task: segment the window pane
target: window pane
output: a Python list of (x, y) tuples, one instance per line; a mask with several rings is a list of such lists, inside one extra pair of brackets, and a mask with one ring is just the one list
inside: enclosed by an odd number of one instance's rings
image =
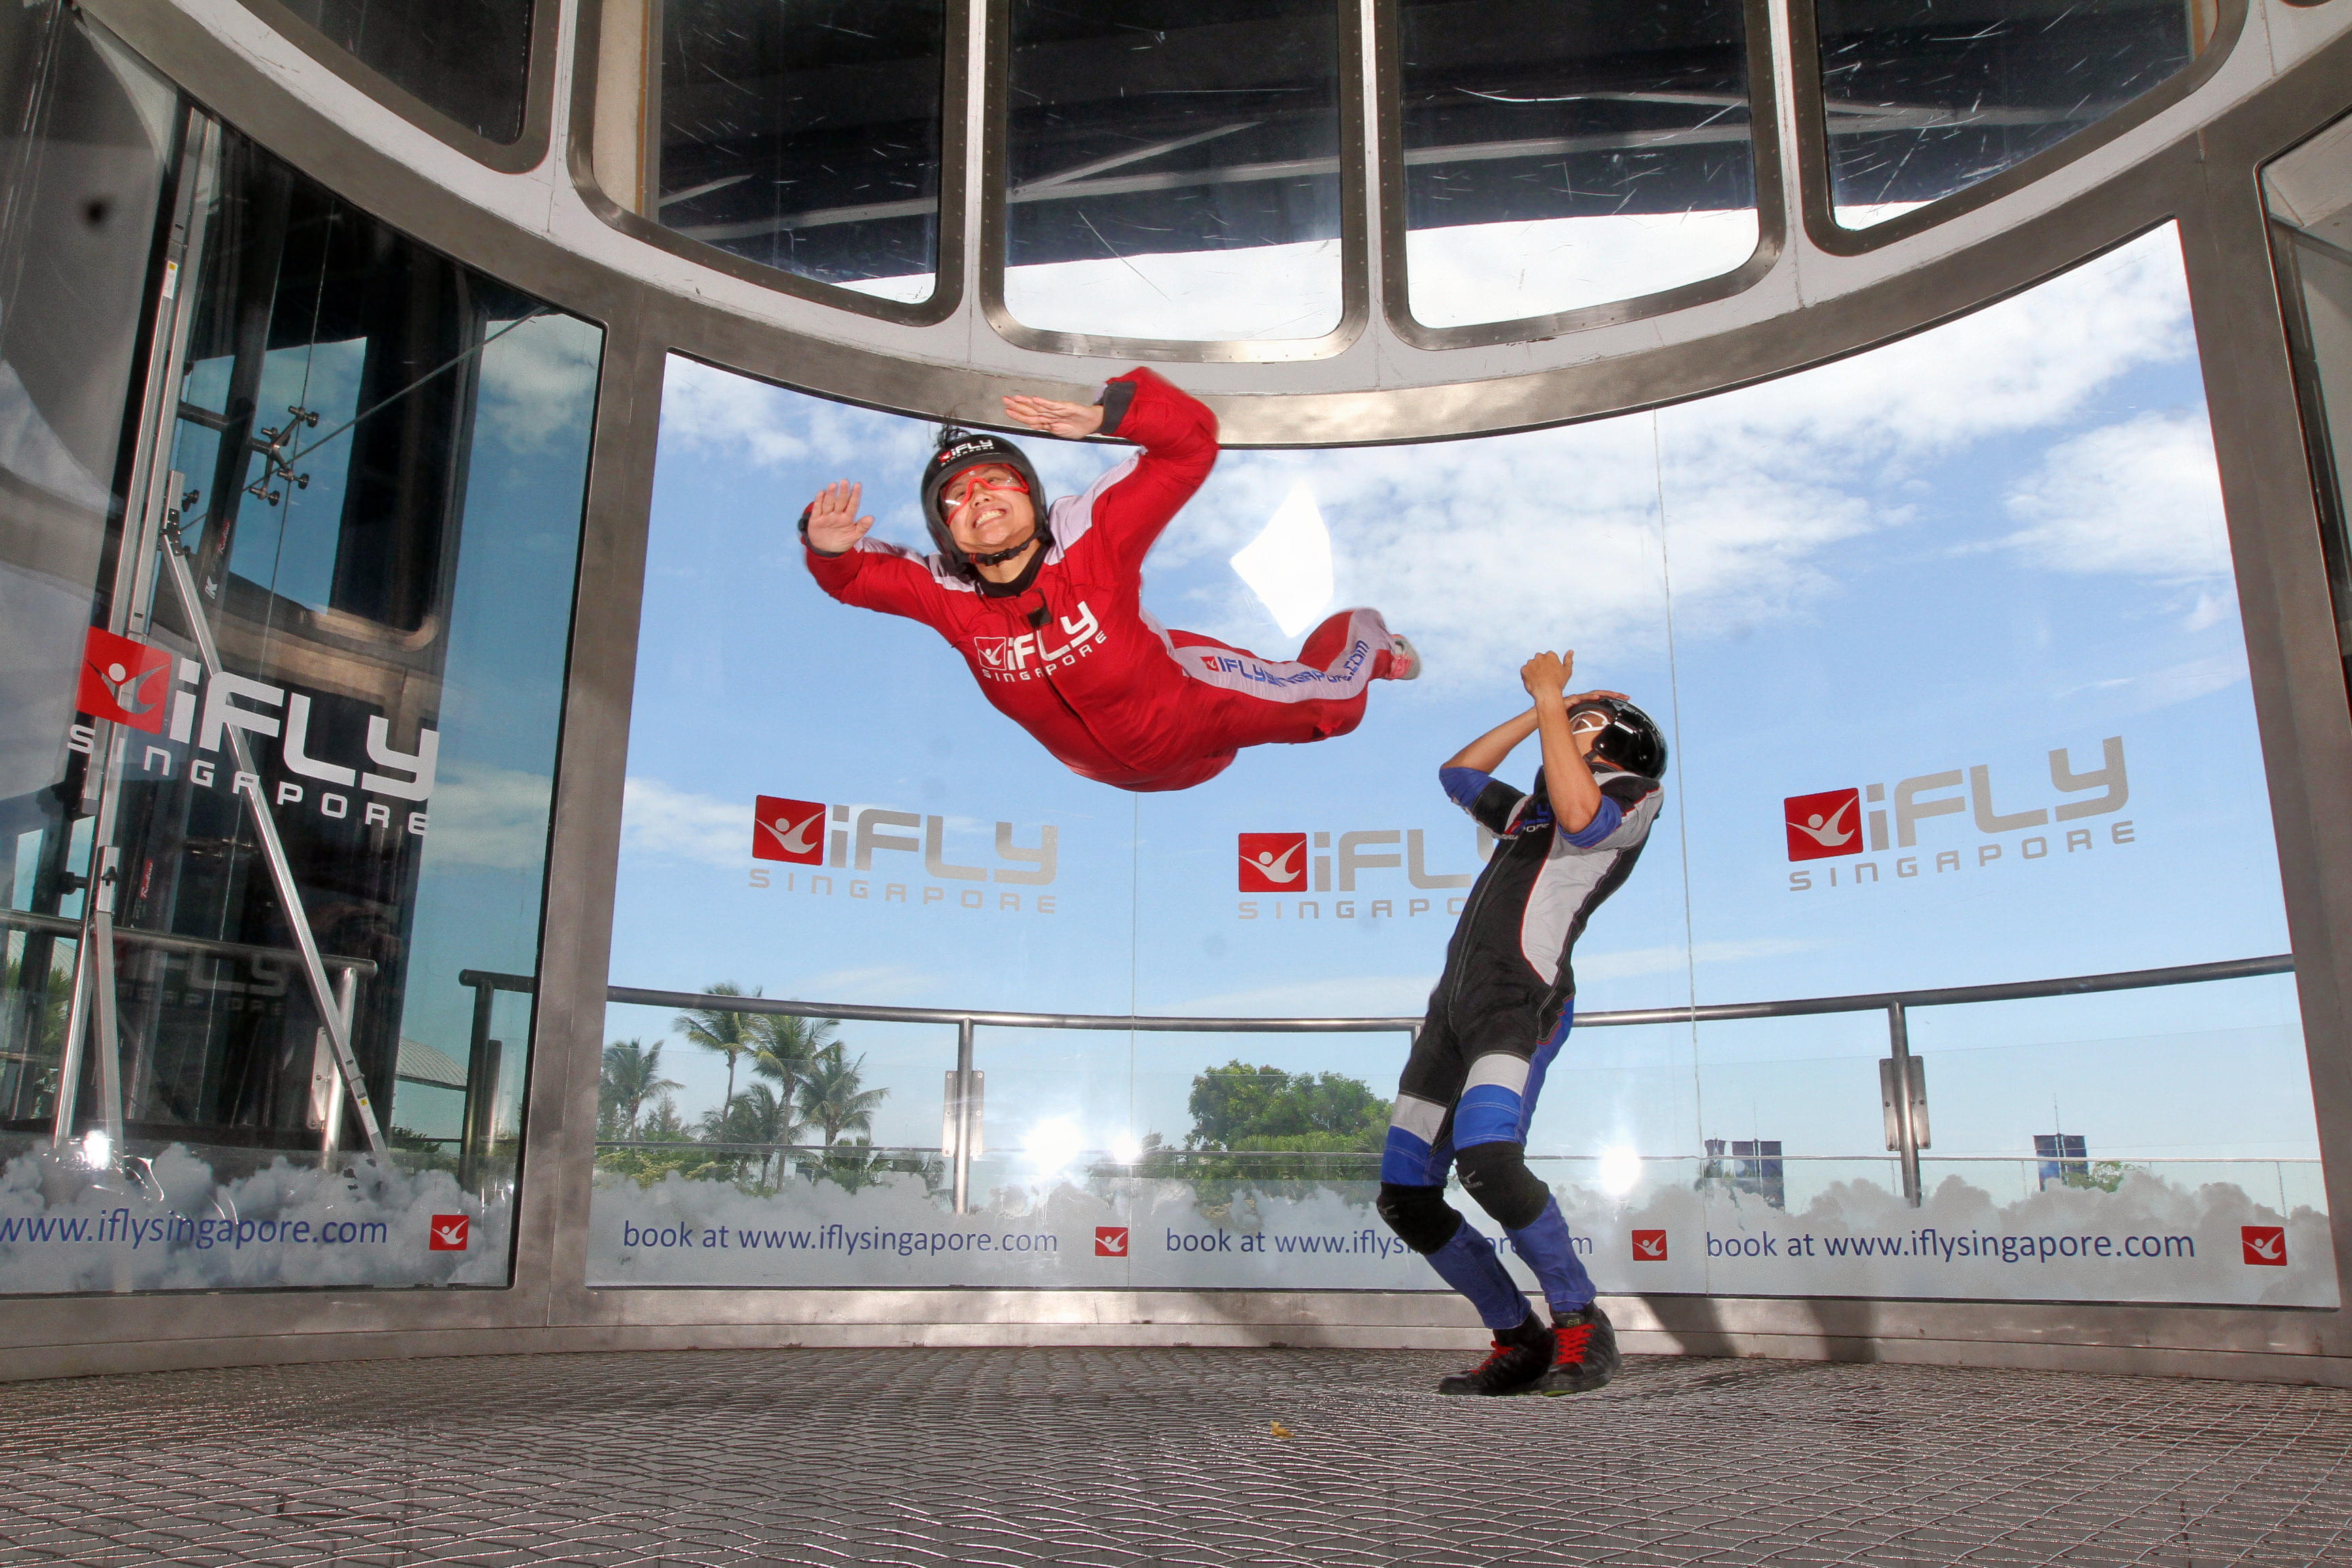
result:
[(488, 141), (508, 144), (520, 139), (528, 93), (533, 0), (469, 0), (464, 5), (430, 4), (428, 0), (282, 0), (289, 10), (389, 80)]
[(1841, 225), (1860, 228), (1976, 184), (2065, 139), (2179, 72), (2211, 39), (2213, 12), (2179, 0), (1819, 0), (1817, 12), (1833, 208)]
[(1341, 320), (1339, 12), (1330, 0), (1083, 0), (1056, 4), (1013, 0), (1004, 301), (1014, 318), (1030, 328), (1107, 336), (1188, 340), (1312, 339), (1334, 331)]
[(2352, 512), (2347, 512), (2347, 497), (2352, 497), (2352, 122), (2341, 122), (2271, 163), (2263, 175), (2266, 202), (2274, 222), (2273, 233), (2305, 426), (2322, 519), (2321, 540), (2330, 578), (2348, 682), (2352, 686)]
[(1430, 327), (1517, 320), (1650, 294), (1738, 268), (1758, 242), (1743, 5), (1737, 0), (1624, 0), (1601, 8), (1569, 7), (1522, 1), (1501, 7), (1449, 0), (1422, 0), (1401, 6), (1399, 37), (1410, 302), (1413, 319)]
[(826, 0), (669, 0), (663, 6), (655, 218), (682, 234), (778, 269), (896, 300), (917, 301), (929, 298), (937, 268), (945, 9), (939, 0), (882, 0), (855, 7)]
[[(16, 810), (10, 960), (30, 977), (14, 1011), (0, 1152), (65, 1173), (31, 1200), (68, 1247), (0, 1254), (0, 1292), (330, 1285), (499, 1285), (507, 1279), (554, 761), (601, 331), (397, 235), (237, 135), (200, 121), (188, 255), (163, 314), (188, 345), (162, 406), (161, 467), (188, 547), (186, 595), (132, 509), (127, 638), (84, 644), (90, 582), (79, 622), (45, 634), (68, 649), (51, 701), (6, 714), (6, 753), (80, 750), (103, 767), (104, 790), (76, 788), (30, 833)], [(66, 1068), (54, 972), (26, 940), (80, 914), (88, 895), (53, 872), (52, 837), (86, 862), (93, 842), (118, 856), (108, 974), (89, 954), (81, 982), (113, 1005), (90, 1009), (77, 1070)], [(388, 1149), (373, 1161), (294, 938), (306, 925), (333, 975), (349, 975), (351, 1049)], [(280, 844), (299, 908), (279, 896), (271, 843)], [(119, 1210), (125, 1218), (77, 1230), (88, 1215)]]

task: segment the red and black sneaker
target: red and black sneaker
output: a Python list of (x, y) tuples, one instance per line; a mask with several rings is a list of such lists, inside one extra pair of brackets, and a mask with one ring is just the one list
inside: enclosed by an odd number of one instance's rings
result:
[(1552, 1365), (1534, 1384), (1533, 1392), (1551, 1395), (1592, 1392), (1609, 1383), (1622, 1367), (1622, 1357), (1610, 1320), (1595, 1301), (1576, 1313), (1554, 1313), (1552, 1327), (1557, 1347)]
[(1437, 1387), (1440, 1394), (1507, 1395), (1528, 1392), (1546, 1376), (1556, 1363), (1555, 1333), (1531, 1312), (1519, 1327), (1496, 1333), (1488, 1357), (1476, 1367), (1444, 1377)]

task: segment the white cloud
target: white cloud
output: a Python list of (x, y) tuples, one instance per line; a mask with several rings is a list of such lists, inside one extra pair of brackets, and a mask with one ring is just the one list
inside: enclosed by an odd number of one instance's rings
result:
[(667, 360), (661, 416), (663, 442), (749, 461), (761, 467), (782, 468), (817, 458), (882, 472), (910, 473), (931, 450), (931, 426), (919, 421), (893, 417), (777, 388), (746, 376), (674, 355)]
[(487, 427), (510, 447), (520, 450), (537, 450), (562, 430), (573, 430), (583, 447), (588, 435), (583, 426), (593, 411), (603, 334), (571, 317), (558, 315), (530, 320), (504, 331), (485, 347), (480, 357), (481, 415)]
[(2051, 448), (2039, 468), (2006, 497), (2011, 515), (2028, 526), (2001, 542), (2040, 566), (2063, 572), (2123, 574), (2169, 582), (2227, 581), (2231, 567), (2209, 422), (2200, 410), (2147, 414), (2084, 434)]
[(729, 801), (681, 790), (649, 776), (631, 775), (624, 783), (623, 853), (668, 857), (733, 868), (749, 859), (751, 811), (751, 801)]
[(551, 815), (551, 781), (546, 774), (475, 763), (452, 763), (443, 765), (428, 806), (427, 859), (436, 867), (467, 866), (536, 872), (543, 863)]

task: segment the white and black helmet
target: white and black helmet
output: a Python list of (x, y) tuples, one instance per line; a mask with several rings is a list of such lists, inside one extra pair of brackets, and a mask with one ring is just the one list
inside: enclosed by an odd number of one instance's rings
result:
[(1667, 763), (1668, 748), (1655, 722), (1632, 703), (1617, 698), (1596, 697), (1579, 701), (1570, 711), (1571, 730), (1580, 733), (1589, 729), (1596, 731), (1589, 756), (1611, 768), (1654, 780), (1664, 777)]
[(1047, 511), (1039, 478), (1028, 457), (1012, 442), (988, 432), (971, 432), (950, 426), (942, 430), (938, 447), (925, 465), (920, 484), (921, 508), (932, 540), (942, 556), (958, 570), (970, 574), (972, 563), (955, 542), (940, 505), (940, 495), (950, 480), (969, 468), (997, 463), (1013, 468), (1027, 485), (1036, 520), (1036, 537), (1050, 545)]

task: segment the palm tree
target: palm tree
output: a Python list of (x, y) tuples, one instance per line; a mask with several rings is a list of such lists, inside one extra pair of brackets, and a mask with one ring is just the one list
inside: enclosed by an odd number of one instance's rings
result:
[(660, 1076), (660, 1042), (646, 1048), (639, 1039), (610, 1042), (604, 1051), (600, 1101), (616, 1116), (619, 1131), (634, 1140), (645, 1102), (661, 1093), (680, 1089), (683, 1085)]
[(862, 1089), (862, 1057), (853, 1063), (845, 1057), (845, 1046), (836, 1039), (814, 1056), (799, 1087), (800, 1110), (804, 1122), (822, 1127), (828, 1149), (844, 1131), (870, 1132), (871, 1116), (889, 1090)]
[(778, 1091), (789, 1106), (798, 1086), (805, 1079), (818, 1056), (833, 1042), (839, 1021), (770, 1014), (759, 1018), (762, 1043), (753, 1055), (752, 1072), (778, 1083)]
[[(725, 1055), (728, 1069), (726, 1096), (722, 1105), (722, 1119), (733, 1103), (738, 1058), (759, 1049), (764, 1035), (760, 1016), (712, 1007), (688, 1009), (675, 1019), (673, 1025), (691, 1044)], [(746, 994), (736, 982), (725, 981), (707, 985), (705, 994), (716, 997), (740, 997)], [(761, 989), (756, 987), (747, 994), (759, 997)]]
[(723, 1118), (714, 1111), (705, 1115), (706, 1140), (713, 1142), (761, 1145), (759, 1184), (766, 1186), (769, 1169), (778, 1153), (777, 1146), (790, 1143), (798, 1126), (792, 1113), (791, 1102), (765, 1084), (754, 1084), (735, 1098), (730, 1113)]

